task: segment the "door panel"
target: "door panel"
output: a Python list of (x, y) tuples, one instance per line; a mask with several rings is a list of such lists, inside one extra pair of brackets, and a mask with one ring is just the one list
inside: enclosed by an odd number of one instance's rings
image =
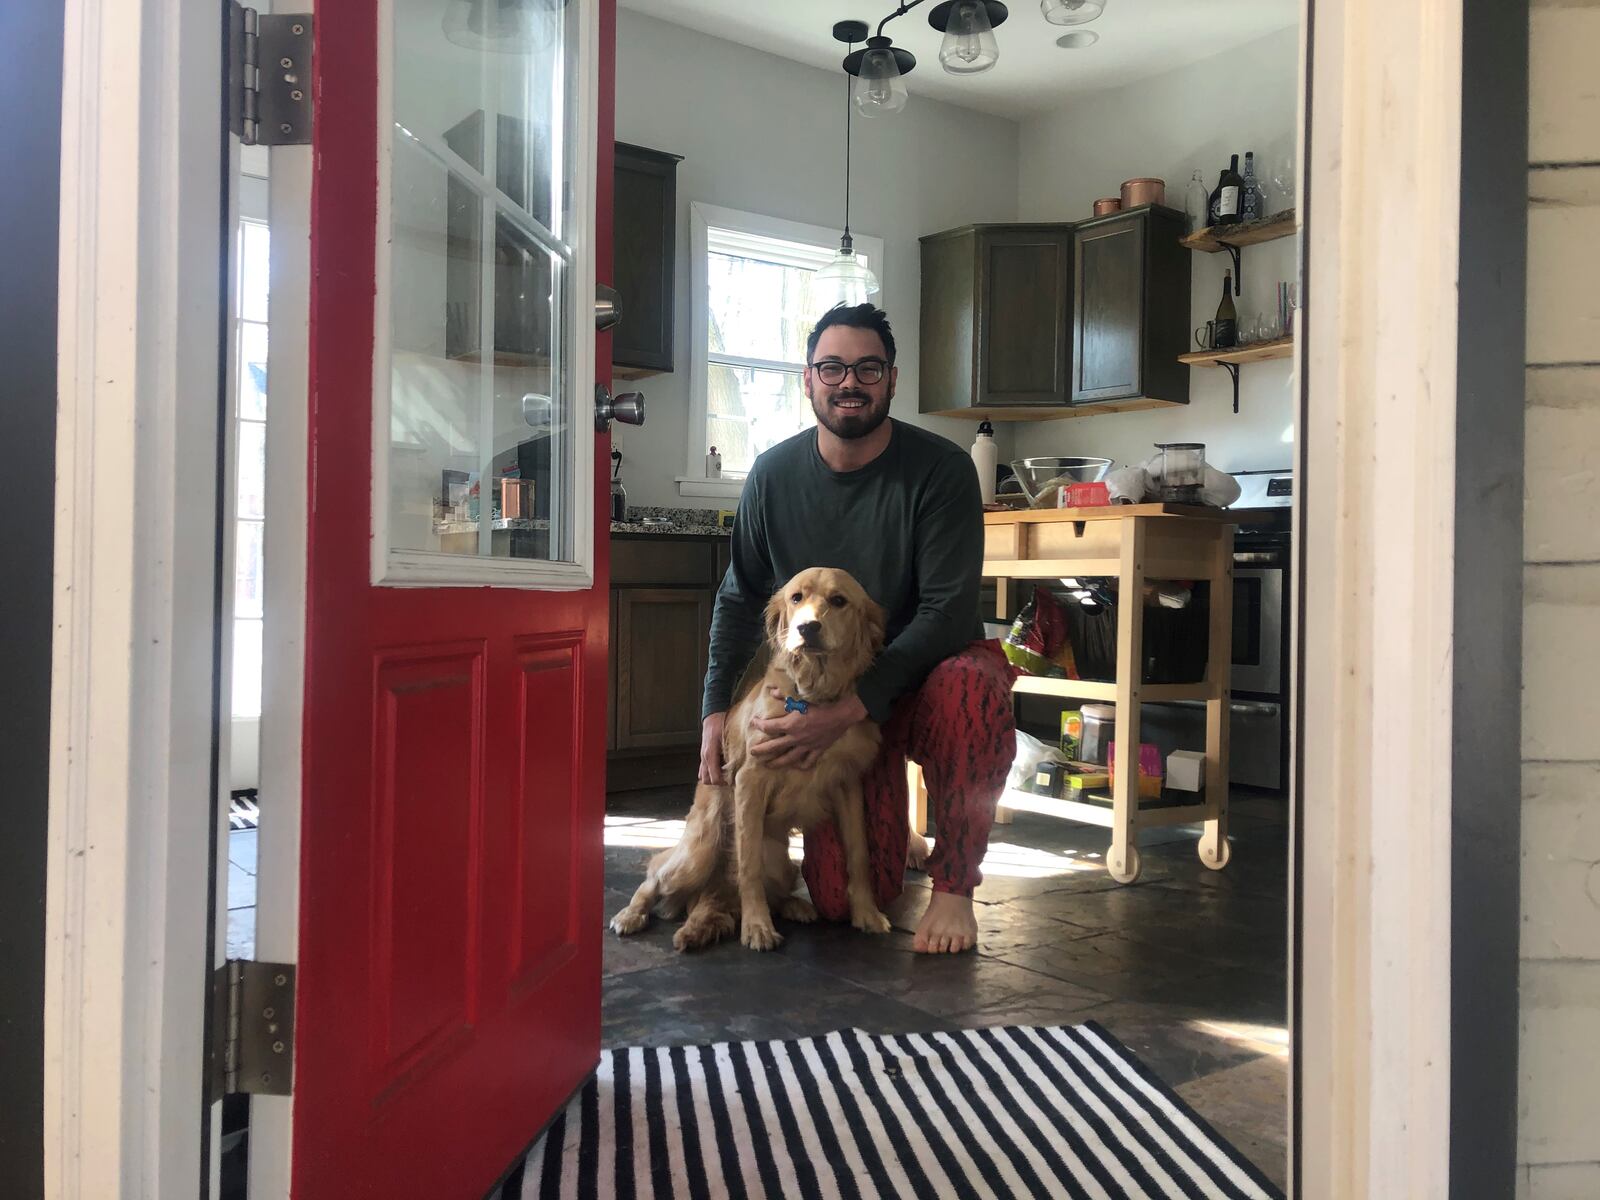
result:
[(1141, 393), (1141, 354), (1144, 264), (1143, 260), (1144, 224), (1136, 219), (1125, 223), (1097, 226), (1077, 236), (1073, 316), (1075, 333), (1073, 403), (1138, 397)]
[(705, 672), (713, 592), (708, 589), (623, 589), (616, 590), (617, 632), (617, 749), (698, 746), (701, 733), (701, 686)]
[[(311, 288), (296, 1063), (291, 1174), (297, 1200), (483, 1196), (598, 1062), (608, 563), (603, 511), (610, 440), (593, 432), (593, 383), (608, 376), (609, 346), (594, 337), (589, 291), (609, 274), (612, 0), (501, 7), (414, 0), (353, 0), (318, 11), (310, 266)], [(471, 11), (539, 22), (526, 45), (486, 47), (474, 22), (452, 26), (455, 14)]]
[(979, 233), (980, 304), (978, 405), (1066, 405), (1069, 393), (1068, 352), (1071, 241), (1069, 234), (984, 230)]

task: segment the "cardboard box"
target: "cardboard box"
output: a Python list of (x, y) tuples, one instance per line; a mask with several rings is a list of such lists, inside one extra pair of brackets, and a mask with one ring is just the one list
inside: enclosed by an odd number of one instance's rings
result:
[(1204, 787), (1206, 759), (1203, 752), (1180, 750), (1170, 753), (1167, 759), (1167, 786), (1187, 792), (1200, 792)]

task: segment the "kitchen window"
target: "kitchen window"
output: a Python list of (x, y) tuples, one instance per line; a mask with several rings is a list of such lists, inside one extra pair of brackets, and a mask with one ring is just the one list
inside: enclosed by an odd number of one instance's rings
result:
[[(837, 254), (839, 231), (696, 203), (691, 208), (691, 294), (693, 298), (690, 390), (691, 406), (686, 471), (677, 481), (680, 496), (736, 498), (756, 455), (815, 423), (803, 386), (806, 338), (817, 317), (837, 300), (817, 287), (813, 276)], [(857, 234), (853, 238), (859, 261), (882, 276), (882, 241)], [(721, 456), (723, 479), (707, 479), (706, 456), (714, 445)]]

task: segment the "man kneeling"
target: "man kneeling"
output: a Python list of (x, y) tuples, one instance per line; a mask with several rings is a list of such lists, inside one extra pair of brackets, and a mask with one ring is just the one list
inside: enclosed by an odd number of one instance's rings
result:
[[(820, 704), (757, 723), (767, 739), (751, 751), (774, 765), (807, 765), (866, 716), (882, 726), (883, 745), (863, 781), (872, 881), (877, 905), (884, 907), (902, 892), (909, 835), (905, 759), (921, 765), (938, 834), (927, 867), (934, 893), (916, 931), (915, 950), (959, 953), (977, 944), (972, 900), (994, 813), (1014, 752), (1010, 667), (997, 643), (984, 641), (979, 605), (983, 536), (981, 496), (972, 463), (963, 450), (943, 438), (888, 418), (897, 376), (894, 337), (884, 312), (862, 305), (835, 308), (820, 319), (808, 338), (804, 388), (819, 424), (759, 455), (746, 480), (731, 540), (731, 563), (716, 597), (704, 698), (700, 780), (723, 783), (723, 730), (736, 680), (763, 638), (763, 608), (775, 585), (811, 564), (849, 571), (887, 613), (887, 644), (852, 695), (837, 704)], [(806, 834), (803, 874), (818, 914), (837, 921), (850, 917), (845, 853), (834, 823), (825, 822)]]

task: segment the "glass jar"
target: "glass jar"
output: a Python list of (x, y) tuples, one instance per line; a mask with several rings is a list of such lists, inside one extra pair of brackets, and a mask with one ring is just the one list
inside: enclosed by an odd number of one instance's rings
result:
[(1201, 443), (1167, 443), (1155, 445), (1161, 453), (1161, 493), (1163, 502), (1194, 504), (1200, 503), (1205, 471), (1205, 446)]

